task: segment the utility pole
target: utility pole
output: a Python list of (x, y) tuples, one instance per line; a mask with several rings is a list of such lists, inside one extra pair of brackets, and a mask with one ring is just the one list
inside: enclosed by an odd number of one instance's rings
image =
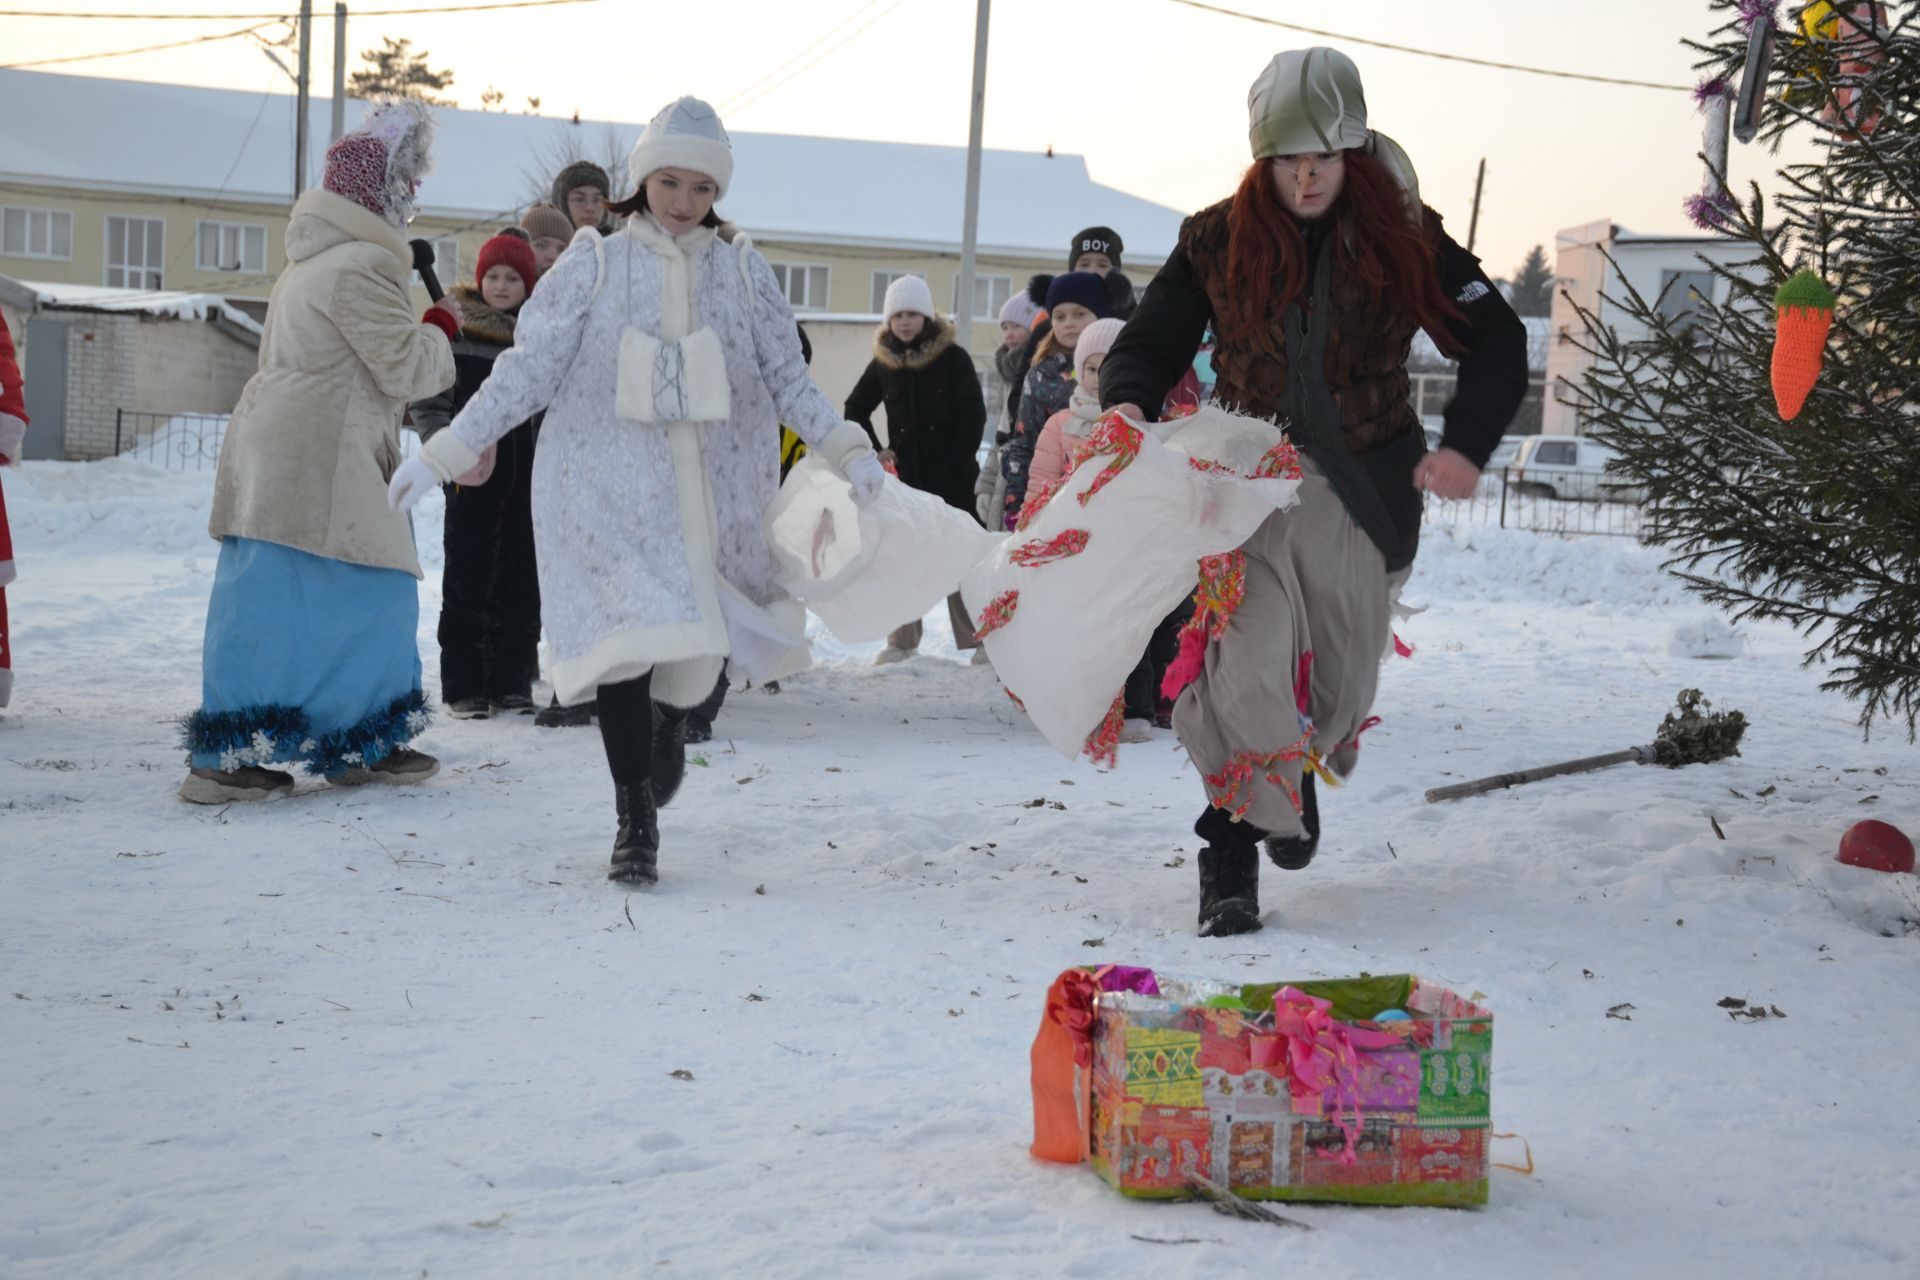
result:
[(1467, 249), (1471, 254), (1475, 244), (1486, 165), (1484, 156), (1479, 163), (1476, 179), (1469, 229)]
[(297, 82), (294, 195), (297, 200), (304, 192), (308, 171), (310, 84), (312, 29), (312, 0), (302, 0), (299, 21), (299, 49)]
[(330, 131), (330, 143), (339, 139), (344, 131), (345, 103), (347, 6), (343, 3), (336, 3), (334, 7), (334, 52)]
[(958, 307), (955, 321), (962, 347), (971, 355), (976, 306), (976, 252), (982, 159), (982, 149), (990, 0), (978, 0), (963, 222), (963, 238)]

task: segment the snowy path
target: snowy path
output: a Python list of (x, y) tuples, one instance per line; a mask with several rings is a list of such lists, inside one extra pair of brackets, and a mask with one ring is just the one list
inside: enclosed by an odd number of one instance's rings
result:
[[(1221, 942), (1193, 936), (1196, 781), (1166, 734), (1104, 775), (1051, 753), (984, 672), (954, 662), (942, 612), (929, 621), (930, 656), (887, 670), (826, 641), (823, 666), (778, 694), (735, 693), (714, 746), (663, 823), (663, 886), (631, 897), (604, 882), (611, 805), (596, 733), (440, 720), (424, 739), (446, 770), (423, 790), (333, 792), (313, 783), (289, 800), (217, 811), (181, 805), (173, 718), (197, 702), (199, 632), (216, 549), (202, 534), (209, 479), (121, 463), (29, 466), (5, 476), (23, 577), (12, 593), (19, 674), (15, 705), (0, 721), (0, 1013), (0, 1275), (25, 1276), (617, 1276), (1914, 1275), (1920, 1105), (1913, 1082), (1916, 883), (1832, 865), (1838, 832), (1863, 815), (1920, 828), (1920, 754), (1892, 733), (1862, 744), (1849, 705), (1819, 693), (1790, 633), (1761, 628), (1741, 659), (1711, 663), (1668, 655), (1669, 629), (1701, 615), (1631, 545), (1473, 531), (1474, 550), (1431, 537), (1411, 592), (1437, 606), (1407, 628), (1419, 656), (1390, 666), (1360, 775), (1326, 804), (1329, 837), (1313, 869), (1265, 875), (1266, 931)], [(1028, 1159), (1027, 1051), (1047, 983), (1062, 966), (1096, 960), (1263, 980), (1410, 969), (1487, 998), (1497, 1014), (1495, 1127), (1530, 1139), (1536, 1176), (1499, 1172), (1483, 1212), (1287, 1207), (1312, 1233), (1230, 1221), (1201, 1206), (1126, 1202), (1082, 1171)], [(1437, 808), (1420, 803), (1428, 785), (1647, 741), (1677, 689), (1690, 684), (1754, 719), (1742, 759), (1687, 771), (1626, 768)], [(438, 500), (419, 524), (436, 562), (422, 601), (422, 647), (433, 669)], [(1778, 1006), (1786, 1020), (1736, 1024), (1715, 1003), (1729, 995)]]

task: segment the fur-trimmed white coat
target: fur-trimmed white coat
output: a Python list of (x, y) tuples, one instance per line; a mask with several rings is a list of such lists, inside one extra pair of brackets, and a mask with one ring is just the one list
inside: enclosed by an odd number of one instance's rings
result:
[[(520, 313), (514, 347), (500, 356), (488, 381), (422, 455), (437, 472), (456, 474), (517, 423), (546, 410), (533, 476), (533, 514), (543, 614), (557, 695), (568, 704), (588, 699), (598, 685), (633, 678), (656, 666), (655, 697), (688, 706), (706, 695), (730, 642), (721, 599), (730, 593), (762, 608), (786, 602), (764, 536), (761, 516), (777, 491), (780, 423), (829, 456), (866, 446), (864, 434), (848, 424), (810, 380), (791, 311), (768, 263), (742, 236), (731, 243), (704, 226), (673, 238), (644, 213), (607, 238), (584, 229), (544, 277)], [(731, 414), (720, 421), (645, 423), (617, 415), (622, 338), (630, 328), (668, 343), (710, 328), (719, 341)], [(718, 367), (701, 376), (690, 355), (687, 382), (695, 404), (717, 394)]]

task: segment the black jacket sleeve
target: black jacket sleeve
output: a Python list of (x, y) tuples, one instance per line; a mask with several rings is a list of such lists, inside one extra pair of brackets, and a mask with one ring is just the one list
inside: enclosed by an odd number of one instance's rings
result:
[(455, 415), (454, 388), (450, 387), (434, 395), (410, 404), (408, 414), (412, 428), (424, 442), (449, 424)]
[(883, 397), (879, 361), (871, 360), (845, 403), (843, 412), (846, 419), (863, 427), (873, 442), (873, 447), (877, 450), (882, 448), (872, 424), (872, 411), (881, 404)]
[(1195, 280), (1184, 250), (1177, 250), (1153, 279), (1133, 316), (1128, 321), (1102, 365), (1099, 380), (1103, 409), (1124, 403), (1137, 404), (1148, 420), (1157, 420), (1168, 394), (1189, 369), (1213, 316), (1211, 304)]
[(1477, 466), (1483, 468), (1515, 415), (1528, 389), (1527, 332), (1524, 324), (1482, 270), (1478, 259), (1442, 232), (1438, 248), (1438, 269), (1441, 286), (1465, 314), (1465, 323), (1450, 324), (1450, 335), (1460, 349), (1455, 394), (1443, 411), (1444, 427), (1441, 445), (1461, 453)]

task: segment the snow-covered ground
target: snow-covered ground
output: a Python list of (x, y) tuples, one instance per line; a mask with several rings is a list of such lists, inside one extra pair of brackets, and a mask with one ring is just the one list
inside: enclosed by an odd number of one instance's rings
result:
[[(1404, 630), (1419, 654), (1389, 667), (1360, 773), (1323, 804), (1329, 834), (1312, 869), (1265, 875), (1266, 931), (1227, 941), (1194, 936), (1197, 783), (1170, 736), (1128, 749), (1108, 775), (1050, 752), (983, 670), (959, 663), (937, 612), (924, 658), (887, 669), (823, 637), (820, 667), (774, 695), (738, 691), (664, 827), (663, 885), (632, 895), (605, 882), (611, 800), (595, 732), (439, 720), (424, 739), (446, 770), (424, 789), (302, 790), (289, 800), (212, 811), (180, 804), (175, 718), (197, 703), (200, 629), (217, 548), (203, 534), (211, 478), (122, 461), (27, 465), (4, 476), (18, 550), (16, 703), (0, 720), (0, 1152), (0, 1274), (10, 1277), (727, 1276), (1906, 1276), (1920, 1273), (1912, 1211), (1920, 1196), (1915, 880), (1833, 864), (1840, 831), (1867, 815), (1920, 828), (1920, 755), (1895, 732), (1862, 743), (1851, 705), (1820, 692), (1792, 634), (1761, 625), (1728, 639), (1630, 542), (1431, 529), (1410, 594), (1433, 607)], [(1028, 1158), (1027, 1050), (1050, 978), (1089, 960), (1262, 980), (1412, 970), (1487, 999), (1496, 1012), (1495, 1128), (1530, 1141), (1536, 1173), (1498, 1172), (1484, 1211), (1287, 1207), (1306, 1234), (1113, 1195), (1092, 1173)], [(1753, 719), (1741, 759), (1677, 772), (1629, 766), (1442, 806), (1422, 803), (1427, 786), (1647, 742), (1682, 686)], [(433, 498), (417, 521), (430, 566), (420, 630), (432, 691), (440, 504)], [(1778, 1008), (1785, 1018), (1736, 1023), (1716, 1003), (1728, 995)]]

